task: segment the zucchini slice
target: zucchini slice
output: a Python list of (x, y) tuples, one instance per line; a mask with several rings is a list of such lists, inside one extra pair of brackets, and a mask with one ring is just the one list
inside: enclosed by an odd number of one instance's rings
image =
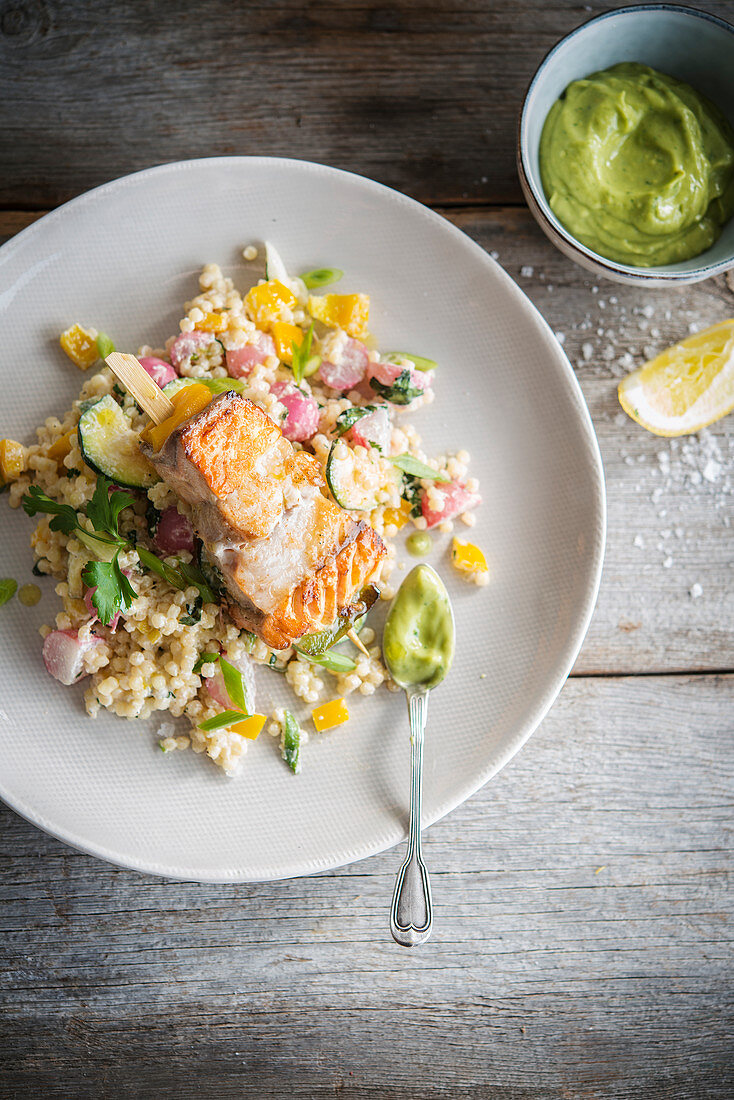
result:
[(161, 391), (170, 398), (183, 388), (195, 384), (204, 384), (215, 396), (226, 391), (235, 391), (243, 394), (245, 387), (244, 383), (241, 379), (227, 378), (199, 378), (179, 377), (166, 384)]
[(128, 418), (111, 395), (106, 395), (81, 414), (78, 426), (78, 436), (83, 459), (94, 471), (105, 476), (118, 485), (131, 488), (147, 489), (160, 479), (139, 449), (139, 436), (132, 428)]
[(371, 511), (378, 506), (377, 494), (384, 486), (385, 477), (378, 457), (365, 453), (359, 454), (342, 439), (337, 439), (332, 443), (326, 463), (325, 476), (331, 494), (338, 505), (348, 511)]

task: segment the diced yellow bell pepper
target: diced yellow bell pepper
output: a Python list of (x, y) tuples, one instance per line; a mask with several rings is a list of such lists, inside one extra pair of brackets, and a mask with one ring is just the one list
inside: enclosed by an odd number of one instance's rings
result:
[(83, 328), (80, 324), (76, 323), (61, 334), (60, 339), (61, 347), (76, 366), (83, 370), (89, 369), (99, 358), (96, 340), (96, 331)]
[(266, 715), (255, 714), (242, 721), (231, 726), (231, 730), (251, 740), (256, 740), (262, 729), (266, 721)]
[(20, 443), (11, 439), (1, 439), (0, 444), (0, 484), (6, 484), (18, 478), (26, 468), (26, 448)]
[(369, 317), (369, 296), (364, 293), (346, 295), (330, 294), (319, 296), (308, 296), (308, 310), (312, 317), (330, 327), (343, 329), (349, 336), (363, 340), (368, 334), (367, 326)]
[(251, 288), (245, 298), (245, 305), (248, 314), (258, 327), (268, 330), (273, 323), (281, 319), (285, 310), (293, 310), (297, 304), (297, 300), (295, 296), (284, 284), (277, 280), (271, 280)]
[(320, 705), (312, 710), (312, 719), (318, 732), (341, 725), (348, 721), (349, 717), (349, 713), (343, 698), (339, 698)]
[(63, 460), (71, 451), (71, 440), (77, 429), (71, 431), (66, 433), (58, 438), (49, 448), (47, 453), (47, 457), (56, 460), (59, 465)]
[(285, 363), (292, 364), (293, 359), (292, 342), (300, 346), (304, 339), (304, 333), (298, 326), (284, 322), (279, 321), (272, 324), (271, 332), (276, 348), (276, 353), (279, 359)]
[(452, 562), (456, 569), (467, 574), (488, 573), (489, 571), (485, 556), (479, 547), (471, 543), (462, 541), (455, 537), (452, 541)]
[(212, 401), (214, 396), (207, 386), (199, 383), (181, 388), (171, 399), (175, 412), (158, 425), (150, 423), (140, 434), (141, 440), (148, 443), (157, 451), (161, 448), (170, 434), (177, 428), (191, 417), (199, 413)]
[(223, 314), (214, 312), (209, 312), (204, 315), (204, 319), (196, 323), (196, 329), (209, 332), (220, 332), (227, 328), (227, 319)]
[(407, 523), (410, 517), (411, 505), (407, 500), (402, 499), (399, 508), (386, 508), (383, 513), (383, 521), (385, 525), (392, 525), (401, 530)]

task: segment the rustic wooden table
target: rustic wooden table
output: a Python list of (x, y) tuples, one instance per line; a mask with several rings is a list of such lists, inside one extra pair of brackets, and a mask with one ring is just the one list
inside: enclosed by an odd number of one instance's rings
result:
[[(6, 109), (1, 135), (0, 231), (6, 239), (47, 209), (93, 185), (153, 163), (209, 154), (276, 154), (315, 159), (372, 176), (434, 206), (495, 255), (556, 329), (577, 372), (599, 434), (608, 484), (609, 544), (598, 607), (576, 667), (551, 713), (526, 748), (489, 786), (429, 832), (427, 841), (436, 894), (436, 930), (430, 945), (411, 954), (391, 943), (385, 918), (397, 863), (394, 851), (319, 877), (271, 885), (214, 887), (164, 882), (112, 868), (64, 847), (2, 808), (0, 1095), (10, 1097), (280, 1096), (373, 1098), (466, 1097), (518, 1100), (549, 1098), (731, 1097), (734, 1092), (730, 866), (734, 744), (734, 598), (731, 584), (734, 420), (725, 420), (699, 436), (672, 442), (651, 437), (620, 413), (615, 383), (631, 366), (690, 330), (734, 314), (734, 281), (719, 278), (686, 290), (646, 291), (597, 283), (548, 245), (522, 204), (514, 166), (515, 127), (523, 90), (544, 52), (564, 33), (610, 3), (559, 0), (376, 0), (168, 3), (29, 0), (0, 0), (0, 94)], [(726, 16), (732, 3), (708, 0), (706, 10)]]

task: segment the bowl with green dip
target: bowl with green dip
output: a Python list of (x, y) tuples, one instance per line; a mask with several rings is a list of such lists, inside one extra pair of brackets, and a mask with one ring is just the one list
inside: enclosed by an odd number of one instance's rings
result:
[(517, 163), (527, 203), (545, 233), (566, 255), (594, 273), (620, 282), (653, 285), (696, 282), (734, 267), (734, 26), (704, 12), (665, 3), (617, 9), (592, 19), (561, 40), (544, 59), (530, 84), (520, 120)]

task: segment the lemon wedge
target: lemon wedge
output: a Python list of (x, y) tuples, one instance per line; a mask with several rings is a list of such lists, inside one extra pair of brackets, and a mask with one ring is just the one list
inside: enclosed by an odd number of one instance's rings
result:
[(670, 347), (625, 378), (618, 387), (619, 400), (626, 413), (649, 431), (660, 436), (675, 436), (694, 433), (734, 410), (734, 319), (729, 319)]

